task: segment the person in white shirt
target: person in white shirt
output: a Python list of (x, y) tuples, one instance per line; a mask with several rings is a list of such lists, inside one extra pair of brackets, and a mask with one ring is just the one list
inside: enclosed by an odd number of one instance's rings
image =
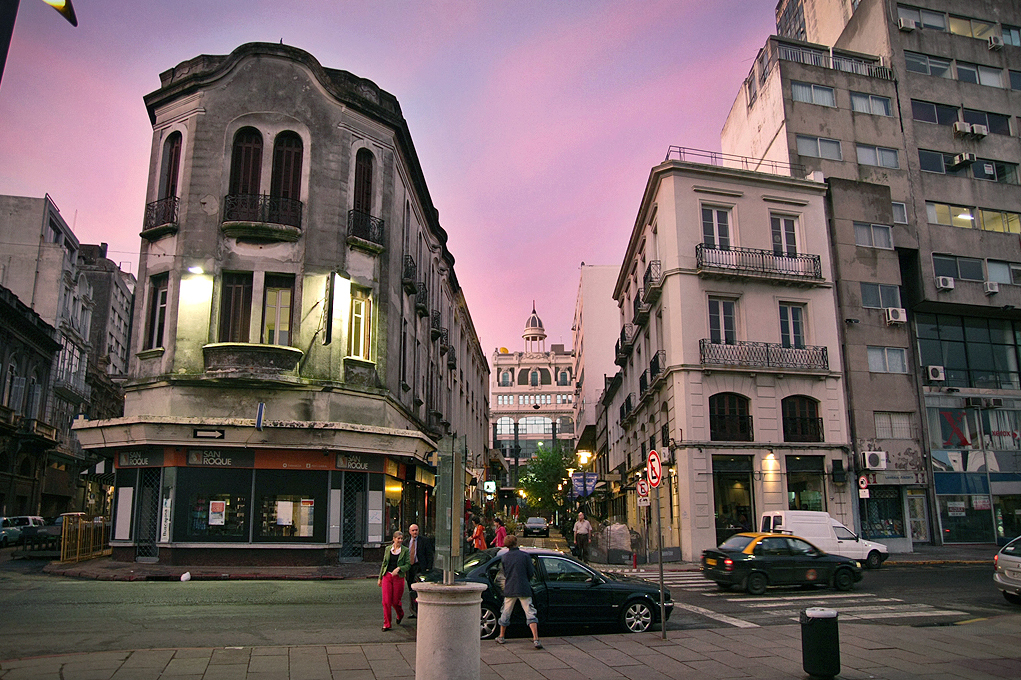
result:
[(578, 557), (583, 561), (587, 562), (589, 558), (588, 550), (590, 534), (592, 529), (591, 525), (585, 517), (584, 512), (578, 512), (578, 519), (575, 523), (573, 528), (575, 543), (578, 553)]

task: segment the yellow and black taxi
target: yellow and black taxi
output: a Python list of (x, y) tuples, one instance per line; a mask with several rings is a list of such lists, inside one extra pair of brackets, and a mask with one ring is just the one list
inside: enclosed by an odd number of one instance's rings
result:
[(816, 585), (831, 586), (842, 591), (852, 590), (853, 584), (862, 579), (861, 563), (849, 558), (826, 553), (802, 538), (790, 535), (751, 532), (734, 534), (716, 548), (704, 550), (701, 559), (702, 574), (723, 589), (738, 586), (753, 595), (762, 595), (769, 586), (794, 585)]

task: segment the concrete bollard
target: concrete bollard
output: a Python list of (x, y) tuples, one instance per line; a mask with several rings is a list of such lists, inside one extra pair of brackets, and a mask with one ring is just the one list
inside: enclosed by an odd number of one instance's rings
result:
[(433, 583), (417, 583), (412, 586), (417, 594), (418, 607), (415, 680), (478, 680), (480, 676), (480, 639), (481, 593), (486, 589), (486, 585), (475, 583), (460, 583), (452, 585)]

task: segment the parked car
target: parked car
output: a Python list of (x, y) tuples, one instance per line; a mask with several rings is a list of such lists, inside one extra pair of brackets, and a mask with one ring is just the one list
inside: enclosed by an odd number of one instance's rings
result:
[(9, 518), (13, 525), (20, 529), (22, 542), (27, 542), (45, 534), (44, 528), (45, 526), (45, 520), (40, 516), (14, 516)]
[(1012, 604), (1021, 605), (1021, 537), (1018, 537), (1003, 547), (994, 557), (994, 582), (996, 586), (1002, 593), (1005, 599)]
[(787, 510), (766, 512), (761, 516), (760, 530), (765, 533), (782, 533), (796, 535), (804, 538), (828, 553), (842, 556), (861, 561), (862, 565), (872, 569), (879, 568), (889, 555), (887, 545), (869, 541), (861, 538), (840, 522), (825, 512), (811, 511)]
[[(619, 624), (626, 632), (646, 632), (660, 620), (659, 587), (642, 579), (614, 574), (605, 574), (565, 554), (547, 549), (520, 548), (532, 556), (536, 572), (532, 581), (533, 599), (541, 626), (549, 624)], [(499, 632), (498, 620), (503, 601), (500, 552), (505, 549), (490, 548), (473, 554), (466, 562), (463, 569), (455, 573), (455, 580), (481, 583), (487, 587), (482, 595), (480, 634), (483, 639), (494, 638)], [(442, 581), (442, 572), (434, 570), (419, 577), (423, 581)], [(668, 589), (664, 598), (665, 615), (668, 621), (673, 609), (673, 603)], [(525, 624), (524, 614), (517, 606), (511, 620), (512, 626)]]
[(549, 537), (550, 531), (548, 521), (542, 517), (535, 516), (527, 519), (523, 526), (522, 535), (526, 537), (531, 535)]
[(9, 545), (20, 543), (21, 539), (21, 529), (13, 524), (12, 519), (8, 517), (0, 517), (0, 547), (6, 547)]
[(846, 557), (828, 554), (804, 539), (797, 536), (750, 532), (734, 534), (716, 548), (703, 551), (701, 561), (703, 575), (724, 590), (736, 585), (755, 595), (762, 595), (768, 586), (789, 585), (827, 585), (843, 591), (851, 590), (854, 584), (862, 579), (862, 569), (859, 562)]

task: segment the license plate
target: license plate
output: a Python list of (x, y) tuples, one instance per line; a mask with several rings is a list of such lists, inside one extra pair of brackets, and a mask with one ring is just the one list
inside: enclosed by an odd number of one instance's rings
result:
[(718, 561), (714, 558), (706, 558), (706, 564), (709, 566), (716, 566), (717, 562)]

